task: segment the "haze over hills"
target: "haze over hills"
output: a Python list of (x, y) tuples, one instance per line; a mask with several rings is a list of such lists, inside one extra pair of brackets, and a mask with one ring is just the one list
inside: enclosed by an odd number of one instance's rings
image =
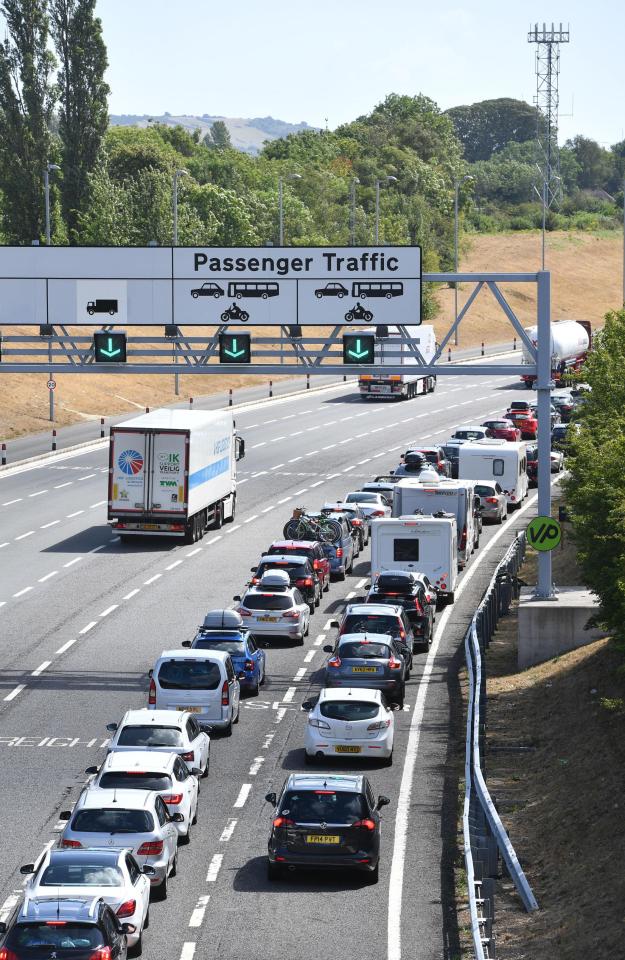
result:
[(289, 123), (269, 116), (261, 118), (232, 118), (205, 114), (201, 116), (185, 115), (174, 115), (166, 112), (162, 115), (110, 115), (110, 125), (147, 127), (149, 120), (173, 126), (180, 124), (190, 132), (200, 128), (202, 139), (217, 119), (223, 121), (228, 128), (233, 146), (238, 150), (254, 155), (259, 153), (265, 140), (272, 140), (307, 129), (316, 129), (303, 121), (298, 124)]

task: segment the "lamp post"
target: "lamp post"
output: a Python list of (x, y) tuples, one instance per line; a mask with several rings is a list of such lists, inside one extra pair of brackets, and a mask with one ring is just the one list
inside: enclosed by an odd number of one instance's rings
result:
[[(465, 175), (464, 177), (454, 180), (454, 267), (455, 273), (458, 273), (458, 253), (459, 213), (459, 189), (462, 183), (475, 179), (470, 175)], [(458, 315), (458, 289), (457, 280), (454, 283), (454, 323), (457, 319)], [(459, 340), (457, 327), (454, 332), (454, 345), (458, 346)]]
[(350, 241), (352, 246), (355, 246), (356, 209), (356, 185), (360, 183), (359, 177), (352, 177), (350, 188), (351, 205), (350, 218)]
[[(284, 189), (283, 184), (284, 178), (280, 177), (278, 180), (278, 194), (279, 216), (279, 245), (281, 248), (284, 244), (284, 220), (283, 201)], [(287, 174), (286, 180), (300, 180), (303, 178), (298, 173)]]
[(44, 184), (45, 206), (45, 227), (46, 245), (50, 245), (51, 241), (50, 218), (50, 184), (49, 175), (51, 171), (61, 169), (59, 165), (50, 163), (47, 163), (44, 172)]
[(181, 176), (190, 175), (186, 169), (176, 169), (173, 176), (173, 197), (172, 201), (173, 209), (173, 245), (178, 246), (178, 181)]
[(398, 178), (391, 175), (389, 175), (382, 179), (376, 179), (375, 184), (375, 189), (376, 193), (375, 200), (375, 244), (379, 244), (379, 229), (380, 207), (380, 185), (383, 181), (387, 183), (394, 182), (398, 182)]

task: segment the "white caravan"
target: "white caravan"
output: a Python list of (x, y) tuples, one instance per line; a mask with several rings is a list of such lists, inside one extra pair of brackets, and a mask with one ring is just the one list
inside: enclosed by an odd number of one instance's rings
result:
[(442, 601), (452, 603), (458, 578), (457, 533), (455, 516), (435, 517), (425, 515), (375, 519), (371, 525), (371, 583), (385, 570), (404, 570), (409, 572), (425, 574), (436, 588)]
[(474, 483), (464, 480), (455, 480), (438, 477), (431, 479), (403, 479), (396, 484), (393, 493), (393, 517), (405, 516), (419, 511), (427, 515), (433, 515), (441, 510), (454, 515), (456, 519), (458, 544), (458, 562), (460, 569), (464, 568), (479, 541), (479, 533), (476, 515), (474, 511)]
[(460, 446), (459, 451), (458, 472), (459, 478), (480, 481), (498, 482), (502, 488), (509, 508), (518, 509), (528, 493), (527, 458), (526, 443), (492, 439), (487, 439)]

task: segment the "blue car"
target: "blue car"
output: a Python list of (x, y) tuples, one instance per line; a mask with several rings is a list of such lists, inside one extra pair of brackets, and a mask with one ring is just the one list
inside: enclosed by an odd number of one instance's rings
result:
[[(349, 519), (345, 514), (332, 513), (332, 519), (339, 522), (341, 526), (341, 537), (334, 543), (323, 542), (322, 547), (330, 563), (330, 574), (332, 579), (344, 580), (347, 573), (351, 573), (355, 554), (355, 539), (358, 534), (354, 532)], [(323, 516), (320, 514), (308, 514), (312, 518)]]
[(194, 649), (206, 649), (219, 650), (230, 655), (242, 691), (247, 691), (254, 695), (258, 695), (260, 686), (264, 683), (266, 674), (266, 655), (264, 649), (258, 647), (254, 639), (244, 625), (241, 616), (235, 610), (211, 610), (206, 616), (193, 641), (184, 641), (182, 646)]

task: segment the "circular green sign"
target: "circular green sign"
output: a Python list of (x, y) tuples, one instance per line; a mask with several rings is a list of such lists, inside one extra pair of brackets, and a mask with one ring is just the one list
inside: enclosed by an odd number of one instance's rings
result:
[(551, 551), (560, 544), (562, 532), (559, 521), (547, 516), (537, 516), (529, 524), (526, 532), (529, 545), (539, 552), (544, 552)]

